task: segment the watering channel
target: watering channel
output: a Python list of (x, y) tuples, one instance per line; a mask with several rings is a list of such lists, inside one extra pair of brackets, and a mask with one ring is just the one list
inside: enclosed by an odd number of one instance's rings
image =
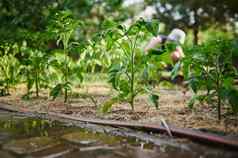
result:
[[(217, 147), (217, 148), (201, 144), (194, 143), (187, 140), (182, 141), (166, 139), (159, 136), (152, 136), (148, 134), (134, 133), (125, 129), (115, 130), (112, 132), (107, 131), (113, 131), (111, 127), (103, 127), (91, 125), (83, 125), (76, 126), (71, 123), (53, 121), (53, 120), (28, 117), (14, 113), (0, 111), (0, 157), (3, 158), (77, 158), (153, 158), (207, 158), (215, 157), (220, 158), (238, 158), (238, 151), (227, 149), (228, 148)], [(122, 136), (121, 134), (123, 130), (125, 130), (129, 137)], [(142, 140), (138, 138), (141, 137), (146, 138)], [(111, 135), (110, 133), (115, 133)]]

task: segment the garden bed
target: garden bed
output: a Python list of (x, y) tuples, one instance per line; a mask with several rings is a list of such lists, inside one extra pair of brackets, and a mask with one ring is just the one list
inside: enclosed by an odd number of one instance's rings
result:
[[(101, 114), (96, 106), (100, 106), (104, 102), (111, 97), (113, 92), (109, 85), (101, 83), (92, 83), (86, 85), (72, 97), (71, 102), (70, 115), (78, 117), (95, 118), (110, 120), (114, 120), (155, 124), (161, 124), (161, 118), (165, 119), (167, 123), (173, 126), (198, 129), (203, 131), (214, 132), (223, 135), (237, 136), (238, 130), (238, 116), (230, 115), (226, 113), (221, 121), (217, 121), (217, 114), (215, 110), (207, 105), (203, 105), (197, 106), (192, 110), (187, 107), (186, 102), (191, 95), (188, 91), (185, 96), (179, 89), (160, 89), (160, 103), (159, 110), (157, 110), (152, 106), (150, 106), (145, 96), (138, 97), (135, 102), (135, 112), (132, 112), (129, 105), (125, 103), (116, 104), (108, 114)], [(40, 98), (35, 98), (28, 100), (22, 100), (21, 97), (25, 91), (24, 88), (19, 88), (10, 96), (0, 97), (0, 103), (6, 103), (19, 108), (23, 111), (57, 112), (64, 113), (65, 111), (65, 106), (62, 99), (58, 99), (54, 101), (47, 99), (47, 94), (42, 93)], [(91, 98), (98, 103), (93, 102)], [(86, 96), (91, 96), (90, 98)]]

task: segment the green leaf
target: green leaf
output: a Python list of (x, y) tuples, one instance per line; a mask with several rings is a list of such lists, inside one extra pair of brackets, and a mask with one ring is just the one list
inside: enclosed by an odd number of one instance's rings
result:
[(168, 53), (171, 52), (172, 52), (176, 49), (177, 45), (177, 43), (175, 42), (168, 42), (165, 44), (165, 48)]
[(27, 89), (30, 90), (32, 89), (34, 83), (34, 79), (31, 78), (27, 78)]
[(109, 112), (111, 109), (113, 105), (114, 104), (118, 102), (119, 101), (116, 97), (111, 99), (110, 99), (103, 103), (103, 104), (100, 108), (100, 112), (105, 113)]
[(122, 37), (123, 37), (121, 33), (117, 30), (108, 30), (105, 35), (106, 45), (107, 50), (110, 50), (112, 48), (116, 41), (117, 41)]
[(61, 84), (57, 84), (50, 92), (50, 96), (54, 97), (53, 98), (53, 100), (55, 100), (57, 96), (58, 97), (61, 93), (63, 88), (63, 85)]
[(122, 31), (125, 32), (126, 30), (125, 26), (121, 25), (118, 25), (117, 28)]
[(159, 21), (154, 19), (152, 21), (146, 22), (146, 29), (155, 36), (159, 35), (158, 34), (159, 28)]
[(103, 29), (108, 29), (115, 28), (119, 25), (114, 21), (110, 20), (105, 20), (102, 25)]
[(127, 32), (126, 33), (126, 34), (131, 35), (136, 35), (139, 31), (140, 33), (139, 27), (135, 25), (131, 25)]
[(118, 90), (120, 91), (120, 95), (122, 98), (126, 98), (130, 93), (130, 87), (129, 89), (130, 86), (128, 80), (120, 79), (118, 82)]
[(218, 92), (219, 96), (223, 99), (221, 100), (226, 100), (229, 96), (230, 90), (225, 88), (226, 87), (223, 87), (219, 89)]
[(155, 106), (158, 111), (159, 108), (159, 95), (155, 94), (150, 94), (149, 97), (150, 102)]
[(118, 64), (114, 64), (116, 65), (112, 65), (109, 71), (109, 80), (108, 80), (112, 85), (114, 89), (118, 89), (118, 74), (121, 69), (121, 66)]
[(192, 89), (194, 93), (197, 93), (199, 86), (199, 81), (195, 78), (193, 78), (189, 80), (189, 84)]
[(77, 78), (81, 83), (83, 80), (83, 73), (81, 71), (77, 71), (76, 74)]
[(155, 48), (151, 49), (150, 49), (148, 54), (151, 55), (161, 55), (165, 53), (166, 53), (166, 51), (162, 49), (158, 48), (159, 49), (153, 49)]
[(232, 90), (231, 88), (228, 96), (228, 100), (232, 108), (232, 110), (234, 113), (238, 113), (238, 90), (233, 88)]
[(224, 88), (229, 89), (231, 89), (233, 86), (234, 79), (231, 77), (227, 77), (229, 78), (225, 78), (223, 82)]
[(121, 44), (121, 45), (126, 52), (128, 54), (130, 51), (130, 47), (129, 42), (125, 41), (124, 40)]
[(188, 104), (188, 107), (191, 109), (193, 109), (195, 103), (197, 99), (197, 96), (196, 95), (192, 96), (193, 97), (189, 100)]
[(130, 26), (126, 33), (128, 35), (135, 35), (139, 33), (139, 32), (143, 30), (142, 29), (146, 24), (146, 23), (142, 18), (138, 20)]
[(67, 82), (61, 86), (64, 86), (62, 88), (69, 90), (72, 90), (72, 83), (71, 82)]
[(178, 74), (181, 66), (181, 62), (177, 62), (174, 67), (171, 73), (171, 78), (173, 81)]

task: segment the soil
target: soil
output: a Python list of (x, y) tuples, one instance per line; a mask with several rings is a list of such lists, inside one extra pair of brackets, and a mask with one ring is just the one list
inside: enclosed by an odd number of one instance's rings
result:
[[(98, 109), (106, 101), (112, 97), (115, 93), (109, 85), (102, 83), (90, 83), (74, 90), (75, 93), (71, 95), (70, 104), (70, 115), (89, 118), (97, 118), (110, 120), (114, 120), (155, 124), (161, 124), (161, 119), (165, 120), (167, 124), (174, 126), (198, 129), (205, 131), (217, 133), (232, 136), (238, 136), (238, 115), (231, 115), (225, 106), (222, 110), (222, 120), (218, 122), (216, 108), (206, 105), (197, 105), (192, 109), (188, 108), (187, 102), (192, 95), (188, 90), (184, 95), (182, 88), (178, 87), (167, 89), (159, 89), (160, 95), (159, 106), (159, 110), (156, 110), (148, 101), (146, 96), (140, 96), (135, 99), (135, 112), (132, 111), (128, 103), (119, 103), (113, 106), (112, 111), (106, 114), (101, 114)], [(66, 111), (66, 104), (63, 103), (63, 96), (55, 100), (50, 99), (47, 92), (41, 93), (41, 97), (37, 98), (34, 97), (29, 100), (23, 100), (22, 97), (26, 90), (24, 86), (20, 86), (11, 92), (12, 95), (8, 96), (0, 97), (0, 102), (9, 104), (13, 106), (16, 106), (23, 111), (38, 111), (46, 112), (53, 111), (62, 113)]]

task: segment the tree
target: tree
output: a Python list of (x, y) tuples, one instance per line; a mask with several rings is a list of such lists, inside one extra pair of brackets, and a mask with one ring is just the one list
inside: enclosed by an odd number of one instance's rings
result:
[(45, 17), (47, 17), (49, 13), (48, 12), (48, 8), (50, 8), (50, 6), (53, 6), (53, 2), (55, 2), (55, 0), (48, 1), (48, 0), (37, 1), (25, 0), (17, 1), (19, 0), (2, 0), (0, 3), (0, 19), (1, 23), (0, 30), (1, 40), (5, 40), (13, 42), (17, 39), (19, 34), (19, 30), (23, 30), (34, 31), (34, 32), (43, 30), (46, 23), (47, 22)]
[(25, 32), (33, 33), (38, 32), (42, 33), (46, 28), (51, 15), (52, 15), (59, 10), (71, 10), (76, 17), (80, 20), (86, 21), (90, 27), (88, 29), (82, 30), (85, 34), (92, 33), (92, 28), (96, 28), (93, 32), (97, 31), (97, 27), (98, 28), (105, 17), (111, 18), (123, 19), (123, 15), (127, 12), (122, 12), (122, 6), (123, 0), (117, 0), (113, 1), (109, 0), (82, 0), (78, 1), (72, 0), (43, 0), (39, 1), (25, 0), (2, 0), (0, 3), (0, 19), (1, 23), (0, 30), (0, 40), (5, 41), (12, 42), (21, 41), (26, 38), (25, 36)]
[(176, 27), (180, 27), (186, 29), (192, 29), (194, 37), (194, 43), (197, 44), (199, 39), (198, 38), (198, 34), (201, 29), (205, 29), (211, 26), (224, 26), (224, 24), (233, 24), (238, 17), (238, 10), (236, 6), (238, 5), (238, 1), (234, 0), (208, 0), (210, 1), (204, 0), (166, 0), (146, 0), (147, 4), (154, 6), (157, 12), (155, 16), (171, 28)]

